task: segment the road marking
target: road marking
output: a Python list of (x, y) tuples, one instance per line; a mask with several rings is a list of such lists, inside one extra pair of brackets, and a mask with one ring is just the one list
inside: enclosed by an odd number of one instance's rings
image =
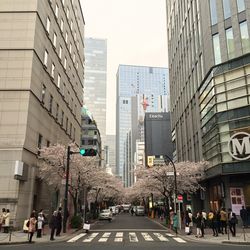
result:
[(92, 233), (87, 239), (83, 240), (83, 242), (90, 242), (100, 233)]
[(110, 238), (101, 238), (97, 241), (102, 242), (108, 242), (106, 241)]
[(178, 237), (174, 237), (173, 239), (178, 242), (181, 243), (186, 243), (186, 241)]
[(123, 232), (117, 232), (116, 235), (117, 238), (123, 237)]
[(130, 232), (129, 235), (130, 242), (138, 242), (138, 239), (135, 233), (134, 232)]
[(68, 242), (75, 242), (82, 237), (86, 235), (86, 233), (82, 233), (78, 235), (67, 241)]
[(110, 232), (106, 232), (108, 233), (104, 233), (102, 237), (105, 238), (109, 237), (111, 234)]
[(168, 241), (168, 239), (161, 234), (159, 233), (152, 233), (161, 241)]
[(141, 233), (143, 237), (145, 240), (146, 241), (154, 241), (152, 237), (147, 233)]
[(173, 234), (167, 233), (166, 234), (167, 236), (171, 237), (175, 236)]
[(114, 241), (117, 242), (122, 242), (123, 240), (123, 238), (115, 238)]

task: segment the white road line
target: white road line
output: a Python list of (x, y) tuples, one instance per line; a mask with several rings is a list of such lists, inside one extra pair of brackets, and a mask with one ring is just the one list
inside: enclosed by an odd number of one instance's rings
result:
[(138, 239), (135, 233), (134, 232), (130, 232), (129, 234), (129, 238), (130, 242), (138, 242)]
[(92, 233), (87, 239), (83, 240), (83, 242), (90, 242), (100, 233)]
[(145, 240), (146, 241), (154, 241), (152, 237), (147, 233), (141, 233), (143, 237)]
[(123, 238), (115, 238), (114, 241), (117, 242), (122, 242), (123, 240)]
[(167, 236), (171, 237), (175, 236), (173, 234), (167, 233), (166, 234)]
[(173, 239), (178, 242), (181, 243), (188, 243), (186, 241), (178, 237), (174, 237)]
[(123, 237), (123, 232), (117, 232), (116, 235), (117, 238), (119, 238)]
[(109, 237), (111, 234), (110, 232), (106, 232), (108, 233), (104, 233), (102, 237), (105, 238)]
[(97, 241), (102, 242), (108, 242), (106, 241), (110, 238), (101, 238)]
[(82, 237), (86, 235), (86, 233), (82, 233), (78, 235), (67, 241), (68, 242), (75, 242)]
[(168, 239), (161, 234), (159, 233), (152, 233), (161, 241), (168, 241)]

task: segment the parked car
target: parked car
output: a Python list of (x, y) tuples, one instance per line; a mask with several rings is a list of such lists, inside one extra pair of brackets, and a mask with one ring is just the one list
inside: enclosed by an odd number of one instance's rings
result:
[(122, 204), (123, 210), (125, 212), (129, 212), (131, 205), (132, 204)]
[(112, 219), (112, 211), (111, 213), (110, 209), (103, 209), (105, 210), (101, 210), (101, 212), (99, 214), (99, 220), (107, 220), (111, 221)]
[(135, 211), (135, 213), (138, 217), (140, 215), (144, 216), (145, 214), (145, 210), (144, 206), (136, 206)]

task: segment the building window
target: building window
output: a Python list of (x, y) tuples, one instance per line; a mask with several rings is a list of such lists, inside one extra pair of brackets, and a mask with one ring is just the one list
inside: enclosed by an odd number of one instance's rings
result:
[(54, 96), (50, 95), (49, 108), (49, 112), (52, 113), (53, 103), (53, 97)]
[(230, 59), (234, 57), (235, 55), (234, 40), (233, 34), (233, 30), (234, 29), (230, 28), (226, 30), (226, 36), (227, 44), (228, 58)]
[(43, 83), (42, 87), (41, 100), (42, 103), (44, 103), (45, 99), (46, 91), (46, 87)]
[(63, 18), (62, 20), (61, 18), (60, 27), (60, 28), (63, 33), (64, 23)]
[(213, 35), (213, 44), (214, 54), (215, 64), (217, 64), (221, 63), (221, 54), (220, 45), (219, 34), (215, 34), (217, 35)]
[(40, 150), (42, 146), (42, 142), (43, 136), (40, 134), (39, 134), (38, 139), (38, 147)]
[(212, 25), (216, 24), (218, 20), (217, 19), (217, 11), (216, 2), (218, 1), (214, 0), (210, 0), (210, 11), (211, 23)]
[(61, 78), (60, 74), (58, 74), (57, 82), (57, 86), (60, 90), (60, 86)]
[(65, 56), (64, 61), (64, 67), (66, 70), (67, 66), (67, 58)]
[(226, 19), (230, 17), (231, 17), (231, 13), (230, 0), (223, 0), (223, 7), (224, 15), (224, 19)]
[(54, 33), (53, 38), (53, 45), (56, 49), (56, 45), (57, 37), (56, 33)]
[(63, 126), (64, 116), (64, 112), (62, 110), (61, 117), (61, 126)]
[(245, 10), (245, 1), (243, 0), (237, 0), (237, 5), (238, 11), (239, 13)]
[(52, 63), (51, 73), (51, 77), (54, 78), (55, 69), (55, 65)]
[(65, 36), (65, 40), (67, 44), (68, 42), (68, 32), (66, 32)]
[(243, 53), (248, 53), (250, 50), (250, 45), (249, 36), (247, 22), (245, 21), (241, 23), (240, 22), (240, 27), (241, 37), (242, 45)]
[(56, 120), (58, 120), (59, 110), (59, 104), (57, 102), (56, 109)]
[(55, 10), (55, 14), (58, 19), (59, 9), (59, 8), (57, 4), (56, 5)]
[(47, 68), (48, 56), (48, 52), (49, 51), (45, 50), (44, 57), (44, 64)]
[(46, 26), (46, 30), (49, 34), (50, 30), (50, 20), (48, 16), (47, 19)]
[(62, 47), (60, 45), (59, 52), (59, 57), (61, 60), (62, 56)]

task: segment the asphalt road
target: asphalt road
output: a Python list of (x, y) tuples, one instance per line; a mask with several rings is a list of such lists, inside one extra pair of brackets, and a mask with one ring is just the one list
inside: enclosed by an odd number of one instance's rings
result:
[(31, 249), (42, 250), (78, 250), (82, 249), (99, 250), (116, 250), (121, 249), (128, 250), (132, 249), (155, 250), (177, 249), (188, 250), (196, 250), (224, 249), (231, 250), (246, 248), (246, 246), (225, 245), (219, 244), (221, 245), (208, 244), (197, 242), (189, 242), (182, 238), (171, 233), (167, 233), (163, 227), (151, 221), (146, 217), (131, 216), (130, 214), (122, 214), (115, 216), (113, 222), (103, 221), (98, 221), (91, 229), (88, 235), (81, 231), (66, 242), (54, 242), (35, 244), (30, 244), (6, 246), (0, 246), (0, 249), (10, 249), (27, 250)]

